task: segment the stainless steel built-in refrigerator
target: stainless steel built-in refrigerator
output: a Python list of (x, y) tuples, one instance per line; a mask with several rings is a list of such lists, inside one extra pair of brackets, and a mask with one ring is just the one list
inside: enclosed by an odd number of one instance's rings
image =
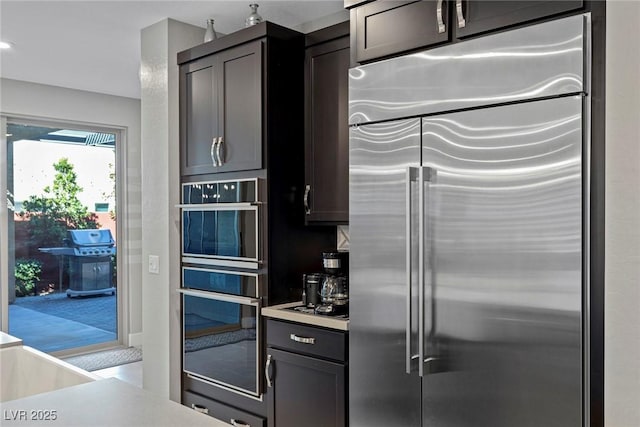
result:
[(579, 427), (585, 421), (588, 355), (586, 351), (588, 296), (587, 258), (588, 244), (588, 193), (590, 16), (581, 15), (505, 32), (350, 69), (350, 311), (349, 418), (351, 427), (425, 426), (432, 427)]

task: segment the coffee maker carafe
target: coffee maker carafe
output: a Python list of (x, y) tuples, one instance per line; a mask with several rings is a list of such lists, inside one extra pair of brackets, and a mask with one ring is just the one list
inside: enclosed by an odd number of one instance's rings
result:
[(334, 252), (326, 252), (322, 254), (324, 274), (320, 291), (320, 298), (321, 304), (317, 306), (315, 310), (317, 314), (331, 315), (346, 314), (348, 310), (348, 289), (347, 276), (344, 274), (346, 266), (346, 253)]

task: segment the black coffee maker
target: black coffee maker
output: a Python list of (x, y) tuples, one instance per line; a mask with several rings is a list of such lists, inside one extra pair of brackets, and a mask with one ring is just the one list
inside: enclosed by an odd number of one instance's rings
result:
[(342, 252), (323, 252), (322, 259), (324, 273), (322, 279), (322, 283), (319, 290), (320, 304), (315, 307), (316, 314), (331, 315), (336, 315), (347, 314), (348, 310), (348, 283), (346, 271), (348, 273), (348, 253)]

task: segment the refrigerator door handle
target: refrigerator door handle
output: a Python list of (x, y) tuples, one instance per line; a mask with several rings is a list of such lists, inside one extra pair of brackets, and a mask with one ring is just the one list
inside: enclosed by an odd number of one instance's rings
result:
[[(425, 210), (425, 188), (432, 179), (435, 173), (433, 169), (429, 167), (421, 167), (418, 174), (419, 188), (419, 252), (418, 256), (419, 260), (418, 270), (419, 296), (419, 323), (418, 327), (419, 341), (419, 365), (418, 372), (420, 377), (425, 376), (425, 364), (427, 360), (425, 353), (425, 260), (426, 244), (425, 239), (425, 231), (428, 219)], [(432, 235), (427, 237), (431, 239)]]
[(411, 370), (412, 360), (419, 358), (412, 354), (412, 273), (412, 236), (413, 232), (412, 227), (412, 198), (411, 183), (416, 180), (418, 173), (418, 168), (412, 167), (407, 167), (406, 174), (406, 209), (405, 213), (406, 217), (406, 304), (406, 373), (411, 375)]

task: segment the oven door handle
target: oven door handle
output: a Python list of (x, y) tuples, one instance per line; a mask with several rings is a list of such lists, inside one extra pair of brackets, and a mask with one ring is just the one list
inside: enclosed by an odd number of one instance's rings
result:
[(263, 202), (241, 202), (237, 203), (223, 203), (201, 204), (178, 204), (174, 207), (188, 211), (191, 210), (236, 210), (252, 208), (259, 206), (263, 204)]
[(184, 289), (183, 288), (176, 290), (181, 294), (190, 296), (199, 297), (221, 301), (240, 304), (249, 305), (258, 305), (261, 303), (261, 299), (248, 297), (223, 294), (215, 292), (197, 290), (189, 289)]

